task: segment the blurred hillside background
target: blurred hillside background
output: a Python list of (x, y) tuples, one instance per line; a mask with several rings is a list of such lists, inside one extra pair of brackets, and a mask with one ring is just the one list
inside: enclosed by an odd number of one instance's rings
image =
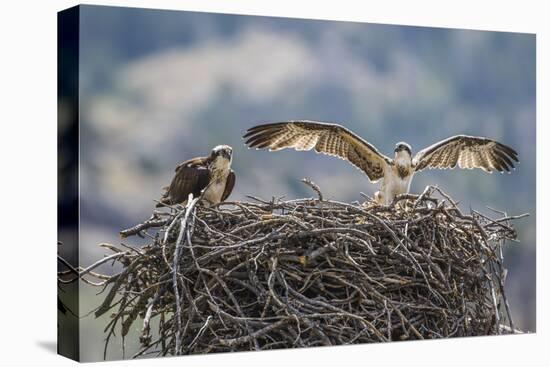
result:
[[(309, 196), (313, 193), (298, 180), (308, 176), (320, 186), (326, 197), (349, 202), (361, 199), (360, 192), (372, 195), (378, 188), (350, 165), (330, 157), (287, 150), (275, 153), (247, 150), (240, 136), (254, 124), (291, 119), (308, 119), (342, 123), (390, 156), (397, 141), (407, 140), (415, 151), (456, 133), (492, 137), (518, 150), (521, 164), (511, 175), (487, 174), (480, 171), (427, 171), (415, 176), (410, 191), (419, 193), (429, 184), (437, 184), (459, 201), (466, 212), (470, 207), (494, 216), (487, 206), (513, 214), (530, 212), (531, 216), (516, 223), (521, 243), (506, 246), (507, 290), (516, 324), (522, 329), (535, 331), (535, 36), (528, 34), (442, 29), (339, 22), (89, 6), (81, 7), (80, 79), (81, 83), (81, 265), (89, 265), (105, 252), (96, 245), (102, 242), (119, 243), (118, 232), (149, 217), (163, 186), (169, 183), (175, 166), (182, 160), (207, 153), (218, 143), (234, 147), (233, 167), (239, 177), (231, 199), (243, 199), (249, 194), (269, 199), (272, 195), (290, 198)], [(83, 360), (101, 360), (106, 319), (96, 320), (92, 316), (82, 319)], [(95, 290), (82, 285), (81, 315), (100, 304)], [(110, 350), (109, 357), (121, 358), (119, 341)], [(105, 273), (114, 269), (103, 267)]]

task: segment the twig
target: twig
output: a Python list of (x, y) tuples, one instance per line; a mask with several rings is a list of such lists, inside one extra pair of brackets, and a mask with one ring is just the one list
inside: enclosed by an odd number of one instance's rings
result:
[(302, 182), (311, 188), (312, 190), (316, 192), (320, 201), (323, 201), (323, 196), (321, 191), (318, 185), (317, 185), (309, 178), (304, 178), (300, 181)]
[[(156, 228), (158, 232), (147, 245), (137, 249), (126, 243), (120, 247), (104, 244), (113, 253), (84, 269), (64, 270), (64, 276), (83, 274), (100, 277), (108, 293), (96, 313), (97, 317), (118, 306), (107, 326), (107, 344), (116, 327), (121, 324), (123, 337), (139, 316), (144, 317), (140, 341), (142, 346), (135, 356), (236, 351), (363, 343), (396, 340), (442, 338), (516, 332), (506, 296), (502, 248), (504, 239), (513, 239), (516, 233), (511, 223), (524, 216), (509, 216), (502, 212), (500, 218), (490, 218), (473, 211), (464, 215), (456, 203), (438, 187), (428, 187), (421, 195), (403, 194), (390, 206), (381, 206), (374, 203), (364, 206), (324, 199), (319, 187), (305, 178), (303, 182), (317, 193), (318, 198), (285, 200), (281, 197), (222, 203), (207, 207), (197, 205), (201, 198), (191, 198), (185, 208), (175, 207), (125, 231), (128, 236), (139, 235), (147, 228)], [(123, 265), (123, 271), (111, 277), (94, 273), (93, 269), (110, 261)], [(510, 325), (507, 329), (502, 325), (506, 317)], [(151, 332), (152, 325), (158, 325), (158, 330)]]

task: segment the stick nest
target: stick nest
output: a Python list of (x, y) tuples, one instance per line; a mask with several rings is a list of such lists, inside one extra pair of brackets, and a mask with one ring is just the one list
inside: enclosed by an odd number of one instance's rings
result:
[(111, 336), (120, 328), (124, 337), (133, 324), (141, 328), (140, 349), (133, 357), (151, 354), (168, 355), (257, 350), (498, 334), (514, 329), (504, 291), (505, 272), (502, 262), (502, 245), (505, 239), (515, 239), (516, 233), (504, 212), (495, 221), (474, 211), (464, 215), (452, 200), (437, 188), (430, 187), (421, 195), (403, 195), (387, 206), (366, 203), (361, 205), (324, 200), (319, 189), (312, 182), (307, 182), (318, 194), (319, 198), (265, 201), (255, 198), (250, 202), (227, 202), (208, 208), (197, 204), (197, 199), (189, 201), (187, 207), (168, 208), (134, 227), (121, 232), (122, 237), (137, 235), (151, 238), (150, 244), (140, 247), (107, 245), (114, 252), (113, 260), (121, 264), (124, 270), (101, 283), (107, 291), (103, 302), (96, 311), (96, 317), (110, 311), (114, 313), (107, 327), (106, 348)]

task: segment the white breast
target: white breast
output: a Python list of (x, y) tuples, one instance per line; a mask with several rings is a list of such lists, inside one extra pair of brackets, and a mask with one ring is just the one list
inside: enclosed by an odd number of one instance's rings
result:
[(203, 195), (203, 199), (211, 204), (215, 204), (220, 203), (224, 192), (226, 184), (226, 180), (216, 180), (209, 185), (206, 189)]
[(396, 175), (392, 175), (390, 182), (388, 186), (389, 190), (393, 197), (400, 194), (408, 192), (412, 176), (407, 176), (409, 177), (402, 178), (395, 174)]
[(394, 165), (390, 170), (387, 171), (382, 185), (381, 190), (383, 193), (383, 200), (385, 205), (389, 205), (397, 195), (409, 192), (410, 184), (412, 180), (413, 174), (402, 178), (398, 175), (397, 169)]
[(225, 190), (228, 175), (230, 171), (230, 161), (226, 159), (222, 158), (217, 158), (212, 164), (210, 168), (211, 172), (211, 182), (204, 191), (203, 196), (205, 203), (211, 205), (216, 204), (222, 201), (222, 197)]

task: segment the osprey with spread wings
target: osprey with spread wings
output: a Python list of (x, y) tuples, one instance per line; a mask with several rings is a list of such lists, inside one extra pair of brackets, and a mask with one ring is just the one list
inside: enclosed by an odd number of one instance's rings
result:
[(489, 138), (457, 135), (438, 142), (420, 151), (413, 157), (410, 145), (401, 141), (395, 145), (394, 160), (382, 154), (372, 145), (341, 125), (321, 122), (299, 120), (294, 121), (271, 123), (256, 126), (248, 129), (245, 135), (246, 143), (250, 148), (265, 149), (272, 151), (290, 148), (300, 151), (315, 149), (316, 152), (338, 157), (347, 161), (365, 173), (370, 181), (374, 183), (382, 180), (380, 190), (374, 194), (377, 203), (389, 205), (398, 194), (408, 193), (413, 175), (417, 172), (427, 168), (449, 169), (457, 167), (467, 169), (479, 168), (487, 172), (498, 171), (510, 171), (514, 166), (514, 161), (519, 163), (517, 152), (511, 148)]

